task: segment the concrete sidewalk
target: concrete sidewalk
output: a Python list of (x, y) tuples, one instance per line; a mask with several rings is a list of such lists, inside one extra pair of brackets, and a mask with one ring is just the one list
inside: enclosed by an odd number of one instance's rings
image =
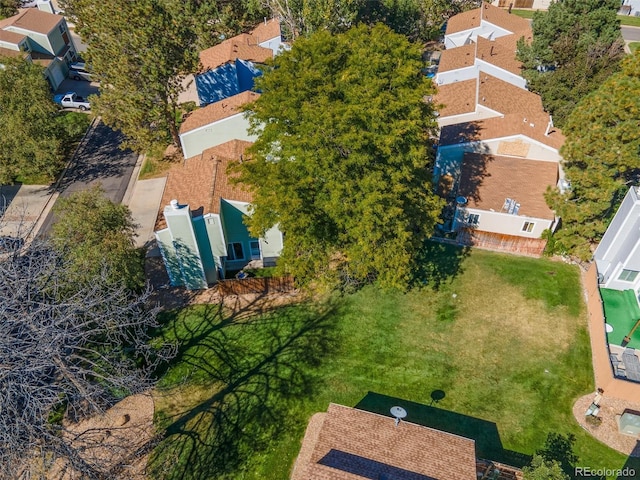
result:
[(166, 177), (136, 181), (132, 188), (130, 196), (125, 196), (125, 198), (129, 197), (128, 206), (131, 211), (134, 222), (138, 225), (137, 234), (135, 241), (136, 247), (148, 247), (154, 242), (154, 235), (153, 235), (156, 218), (158, 214), (166, 182)]
[(2, 187), (0, 199), (0, 235), (31, 238), (38, 230), (40, 225), (55, 202), (57, 195), (49, 185), (15, 185)]

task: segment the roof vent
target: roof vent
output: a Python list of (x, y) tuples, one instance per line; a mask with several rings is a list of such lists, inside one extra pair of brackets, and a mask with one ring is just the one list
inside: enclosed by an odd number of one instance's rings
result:
[(170, 202), (170, 206), (173, 208), (171, 209), (178, 210), (180, 207), (177, 199), (172, 199)]

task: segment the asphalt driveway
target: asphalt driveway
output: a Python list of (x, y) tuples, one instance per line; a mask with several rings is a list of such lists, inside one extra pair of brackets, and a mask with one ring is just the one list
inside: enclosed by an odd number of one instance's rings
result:
[[(113, 130), (99, 121), (89, 133), (80, 149), (77, 153), (71, 166), (65, 173), (57, 189), (61, 197), (67, 197), (76, 192), (88, 189), (98, 184), (101, 185), (107, 197), (115, 203), (121, 203), (130, 181), (138, 156), (130, 150), (122, 150), (120, 146), (125, 138), (121, 132)], [(45, 234), (49, 229), (53, 221), (53, 215), (49, 213), (40, 230), (39, 234)]]

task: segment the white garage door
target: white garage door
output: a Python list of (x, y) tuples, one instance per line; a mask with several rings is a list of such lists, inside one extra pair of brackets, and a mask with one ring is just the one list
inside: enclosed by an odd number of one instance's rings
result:
[(62, 70), (62, 64), (56, 61), (51, 64), (49, 69), (50, 79), (52, 81), (54, 89), (57, 89), (60, 84), (65, 80), (65, 76)]

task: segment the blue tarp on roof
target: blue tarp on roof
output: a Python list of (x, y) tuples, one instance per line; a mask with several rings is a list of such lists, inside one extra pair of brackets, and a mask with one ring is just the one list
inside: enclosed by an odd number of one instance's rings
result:
[(233, 63), (228, 63), (217, 68), (195, 76), (196, 89), (200, 101), (200, 105), (204, 106), (224, 99), (245, 91), (253, 89), (254, 83), (254, 78), (261, 75), (261, 71), (251, 62), (238, 59)]

